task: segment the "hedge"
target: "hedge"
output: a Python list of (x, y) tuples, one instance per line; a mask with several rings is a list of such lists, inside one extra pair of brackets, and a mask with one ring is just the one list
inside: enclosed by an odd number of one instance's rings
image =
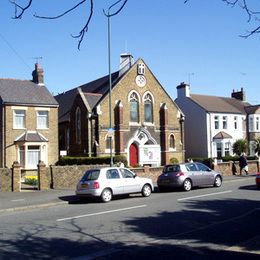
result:
[[(64, 156), (63, 158), (62, 156), (56, 164), (57, 165), (63, 166), (64, 165), (99, 165), (103, 164), (110, 165), (111, 158), (109, 157), (111, 156), (93, 157), (76, 157)], [(115, 164), (122, 163), (125, 165), (127, 165), (127, 160), (125, 156), (121, 155), (117, 155), (113, 156), (113, 163)]]

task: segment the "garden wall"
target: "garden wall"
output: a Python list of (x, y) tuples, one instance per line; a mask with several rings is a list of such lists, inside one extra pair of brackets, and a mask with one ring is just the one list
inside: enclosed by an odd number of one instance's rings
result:
[[(87, 165), (57, 166), (53, 166), (47, 167), (43, 164), (39, 164), (38, 168), (38, 172), (39, 190), (54, 189), (75, 189), (77, 183), (82, 176), (85, 171), (91, 168), (105, 167), (105, 165), (97, 165), (93, 166)], [(19, 181), (14, 175), (15, 171), (12, 169), (0, 169), (0, 191), (18, 191), (13, 188), (17, 185), (13, 182)], [(130, 170), (134, 171), (139, 177), (147, 177), (152, 179), (155, 184), (158, 176), (162, 173), (163, 167), (152, 167), (146, 166), (142, 168), (134, 168)], [(225, 176), (230, 176), (234, 174), (239, 174), (239, 167), (238, 162), (221, 162), (223, 163), (213, 164), (214, 170), (221, 172)], [(254, 174), (259, 171), (259, 161), (248, 161), (249, 170), (249, 174)]]

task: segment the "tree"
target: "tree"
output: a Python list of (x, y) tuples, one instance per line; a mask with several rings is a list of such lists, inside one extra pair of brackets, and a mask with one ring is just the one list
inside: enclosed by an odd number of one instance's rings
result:
[[(75, 38), (79, 39), (78, 44), (78, 49), (80, 49), (81, 44), (88, 30), (89, 25), (93, 17), (94, 11), (94, 0), (78, 0), (79, 2), (68, 9), (55, 16), (43, 16), (36, 14), (33, 16), (40, 19), (58, 19), (72, 12), (81, 7), (85, 4), (89, 4), (89, 12), (86, 16), (86, 22), (85, 24), (78, 34), (71, 36)], [(241, 9), (247, 16), (247, 22), (249, 23), (253, 21), (260, 24), (260, 11), (255, 11), (252, 7), (252, 3), (250, 4), (250, 0), (220, 0), (223, 2), (232, 7), (237, 7)], [(32, 5), (34, 0), (27, 0), (27, 2), (27, 4), (21, 5), (20, 2), (24, 2), (25, 0), (9, 0), (11, 4), (13, 4), (15, 8), (15, 14), (14, 19), (20, 19), (24, 14)], [(111, 5), (109, 9), (113, 7), (117, 6), (118, 8), (114, 13), (109, 15), (112, 16), (118, 14), (124, 7), (129, 0), (118, 0)], [(258, 25), (253, 27), (253, 29), (247, 31), (244, 35), (239, 35), (242, 37), (247, 38), (255, 34), (260, 33), (260, 25)], [(182, 0), (187, 3), (193, 0)]]
[[(85, 4), (89, 3), (89, 12), (86, 17), (86, 22), (85, 24), (78, 34), (74, 35), (72, 35), (73, 38), (77, 38), (78, 40), (78, 49), (80, 49), (81, 44), (85, 36), (85, 33), (87, 33), (89, 26), (90, 23), (93, 17), (94, 9), (94, 0), (81, 0), (70, 8), (62, 12), (55, 16), (42, 16), (37, 14), (33, 14), (35, 18), (44, 19), (58, 19), (74, 11), (78, 8), (82, 7)], [(15, 14), (14, 19), (21, 19), (25, 12), (32, 6), (33, 2), (33, 0), (27, 0), (27, 4), (23, 5), (19, 4), (21, 0), (9, 0), (11, 4), (13, 4), (15, 8)], [(118, 0), (113, 3), (109, 8), (109, 10), (115, 7), (115, 6), (119, 6), (117, 10), (114, 12), (109, 14), (110, 17), (116, 15), (123, 9), (126, 4), (128, 0)], [(104, 10), (103, 10), (105, 15), (107, 15)]]
[[(250, 0), (220, 0), (223, 2), (227, 4), (228, 6), (233, 7), (237, 7), (241, 9), (246, 14), (247, 18), (247, 22), (249, 23), (253, 21), (259, 24), (260, 22), (260, 10), (258, 11), (252, 9), (252, 0), (250, 4)], [(241, 35), (240, 36), (240, 37), (247, 38), (253, 35), (260, 33), (260, 25), (255, 25), (257, 26), (253, 26), (253, 28), (247, 31), (245, 34)], [(185, 0), (184, 3), (186, 3), (193, 0)]]
[(255, 153), (258, 155), (256, 156), (260, 156), (260, 137), (259, 137), (254, 140), (255, 142)]
[(240, 156), (242, 154), (240, 153), (244, 153), (247, 152), (248, 144), (247, 146), (247, 141), (244, 139), (238, 139), (233, 145), (233, 151), (236, 155)]

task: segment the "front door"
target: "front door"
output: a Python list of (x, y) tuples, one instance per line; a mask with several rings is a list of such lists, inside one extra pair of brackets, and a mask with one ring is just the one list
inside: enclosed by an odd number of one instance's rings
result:
[(130, 166), (134, 167), (138, 165), (138, 146), (134, 143), (133, 142), (130, 146)]

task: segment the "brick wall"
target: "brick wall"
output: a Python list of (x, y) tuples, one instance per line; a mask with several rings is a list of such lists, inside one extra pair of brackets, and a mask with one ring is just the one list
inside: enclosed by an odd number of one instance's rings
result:
[(5, 192), (12, 191), (12, 170), (7, 168), (3, 168), (1, 169), (0, 170), (0, 192)]
[[(59, 189), (75, 189), (76, 185), (83, 175), (84, 172), (90, 168), (105, 167), (105, 165), (99, 166), (82, 165), (78, 166), (74, 165), (72, 166), (52, 166), (41, 169), (44, 175), (44, 189), (50, 189), (48, 188)], [(147, 177), (152, 179), (155, 184), (158, 176), (162, 173), (163, 167), (151, 167), (147, 166), (142, 168), (136, 168), (130, 169), (134, 172), (140, 177)], [(11, 169), (3, 168), (5, 169), (0, 169), (0, 192), (8, 191), (12, 191), (12, 178), (13, 178)], [(225, 176), (231, 176), (233, 173), (234, 165), (237, 173), (239, 173), (239, 167), (238, 162), (235, 162), (235, 166), (232, 162), (225, 162), (214, 165), (214, 170), (221, 172)], [(259, 171), (259, 163), (256, 161), (248, 161), (249, 169), (249, 173), (254, 174)]]

